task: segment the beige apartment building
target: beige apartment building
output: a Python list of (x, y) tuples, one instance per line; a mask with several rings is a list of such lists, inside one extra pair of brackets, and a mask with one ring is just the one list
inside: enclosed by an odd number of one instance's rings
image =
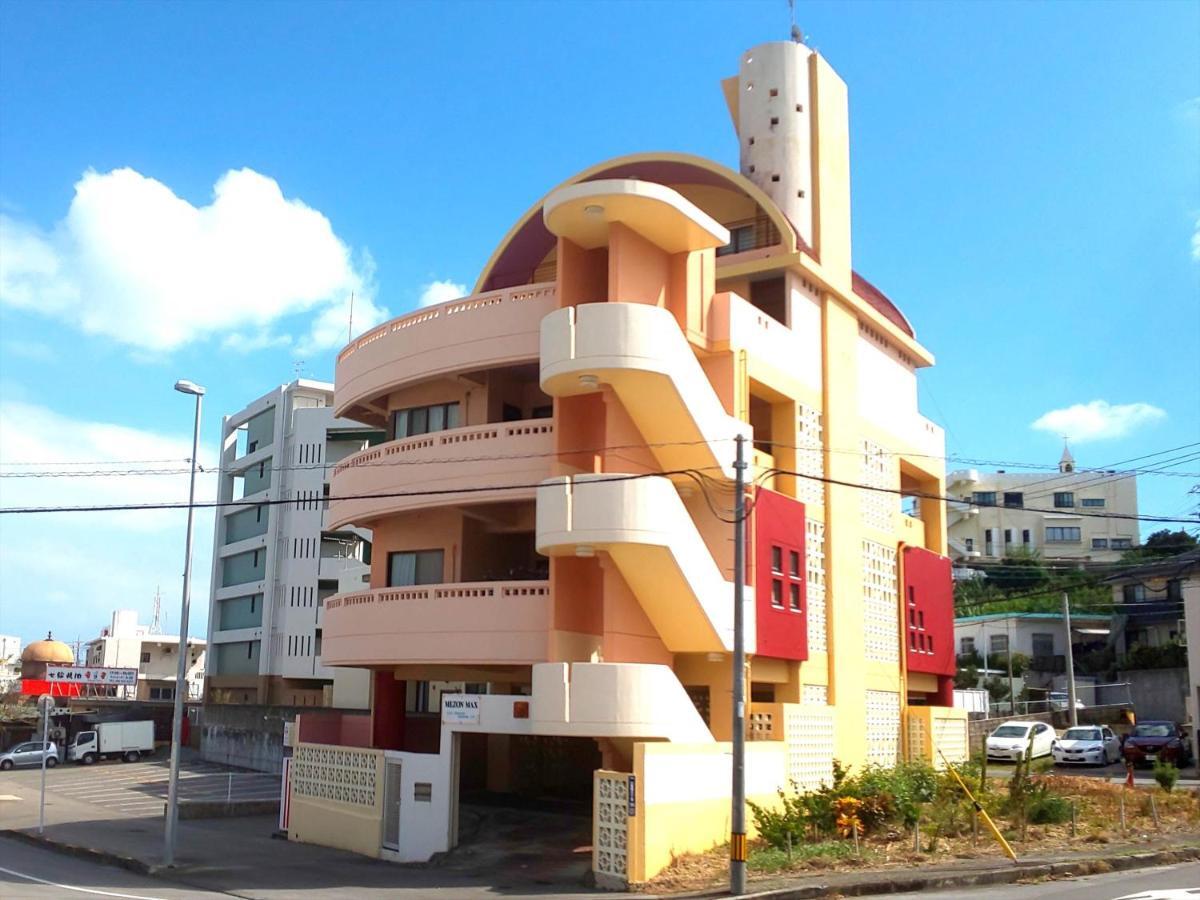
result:
[(1046, 560), (1069, 560), (1083, 563), (1117, 561), (1126, 550), (1138, 545), (1136, 476), (1111, 470), (1080, 470), (1068, 448), (1064, 448), (1057, 474), (1035, 473), (981, 472), (973, 468), (951, 472), (946, 477), (947, 495), (960, 500), (948, 504), (948, 530), (950, 554), (957, 563), (985, 562), (1020, 553), (1034, 553)]

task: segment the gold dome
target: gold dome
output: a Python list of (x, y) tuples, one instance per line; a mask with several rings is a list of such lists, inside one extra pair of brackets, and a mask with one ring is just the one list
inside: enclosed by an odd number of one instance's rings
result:
[(48, 634), (46, 639), (33, 642), (22, 651), (21, 658), (22, 663), (67, 664), (74, 664), (75, 658), (68, 644), (55, 640)]

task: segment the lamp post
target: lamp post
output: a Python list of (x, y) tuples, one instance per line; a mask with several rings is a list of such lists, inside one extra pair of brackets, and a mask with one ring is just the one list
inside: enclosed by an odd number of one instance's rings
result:
[(190, 381), (180, 379), (174, 386), (175, 390), (195, 397), (195, 412), (185, 547), (185, 557), (179, 631), (179, 645), (176, 681), (175, 686), (169, 773), (169, 782), (164, 841), (164, 864), (173, 867), (177, 834), (179, 762), (187, 668), (187, 640), (189, 613), (196, 473), (202, 399), (206, 389)]

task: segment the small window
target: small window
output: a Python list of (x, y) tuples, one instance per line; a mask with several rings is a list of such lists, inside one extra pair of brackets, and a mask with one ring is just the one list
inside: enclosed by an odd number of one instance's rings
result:
[(803, 112), (803, 105), (801, 104), (796, 104), (795, 106), (795, 110), (798, 114)]
[(1110, 549), (1132, 549), (1132, 539), (1128, 538), (1113, 538), (1110, 542)]
[(1108, 549), (1108, 538), (1093, 538), (1091, 543), (1092, 549)]
[(917, 611), (917, 627), (921, 630), (925, 630), (924, 615), (924, 611)]
[(416, 782), (414, 785), (414, 802), (424, 802), (428, 803), (432, 801), (432, 784), (427, 782)]
[(927, 652), (931, 654), (934, 652), (934, 636), (931, 634), (926, 635), (927, 645)]
[(1008, 636), (1004, 634), (989, 635), (989, 653), (994, 654), (1007, 652), (1008, 648)]
[(777, 117), (771, 117), (770, 122), (770, 126), (775, 126), (779, 124), (779, 118)]
[(792, 611), (798, 612), (801, 610), (800, 587), (798, 584), (793, 583), (789, 585), (790, 599), (790, 607)]
[(796, 578), (800, 577), (800, 557), (798, 552), (794, 551), (789, 551), (789, 573), (791, 577)]
[(778, 573), (782, 573), (783, 569), (782, 556), (782, 548), (777, 546), (772, 546), (771, 551), (771, 563), (772, 571)]
[(774, 174), (771, 176), (771, 180), (774, 184), (775, 183), (779, 182), (781, 177), (779, 174)]
[(771, 601), (772, 605), (779, 608), (783, 608), (783, 582), (777, 579), (773, 579), (771, 586)]
[(1075, 504), (1073, 492), (1055, 492), (1053, 504), (1055, 508), (1073, 508)]
[(1023, 492), (1004, 492), (1003, 497), (1003, 503), (1006, 508), (1023, 508)]
[(148, 651), (143, 651), (141, 654), (140, 660), (143, 664), (151, 662), (151, 653)]
[(986, 491), (984, 492), (974, 492), (972, 496), (974, 504), (980, 506), (996, 506), (997, 493), (994, 491)]
[(1104, 498), (1082, 498), (1080, 502), (1082, 507), (1095, 508), (1105, 508), (1106, 502)]
[(769, 91), (769, 96), (773, 98), (778, 96), (778, 89), (772, 87)]
[(1014, 531), (1011, 529), (1004, 529), (1004, 541), (1006, 546), (1010, 546), (1013, 542), (1014, 536)]
[(1046, 532), (1045, 539), (1047, 543), (1078, 543), (1081, 539), (1081, 529), (1078, 527), (1046, 527)]
[(1022, 529), (1022, 544), (1027, 547), (1031, 545), (1031, 531), (1028, 529)]
[(444, 580), (443, 576), (444, 566), (444, 551), (440, 549), (432, 550), (410, 551), (388, 553), (388, 587), (400, 587), (440, 583)]
[(1123, 586), (1123, 598), (1125, 602), (1141, 602), (1145, 600), (1145, 586), (1137, 583)]
[(975, 637), (962, 637), (960, 640), (960, 653), (964, 655), (968, 655), (976, 652)]
[(973, 538), (965, 538), (964, 541), (965, 548), (968, 553), (974, 552), (974, 542)]

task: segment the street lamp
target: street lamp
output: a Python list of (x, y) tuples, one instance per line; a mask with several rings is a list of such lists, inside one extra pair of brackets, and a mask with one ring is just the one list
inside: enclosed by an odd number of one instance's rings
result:
[(206, 389), (186, 379), (175, 382), (175, 390), (195, 397), (195, 412), (185, 547), (185, 558), (180, 620), (177, 674), (175, 686), (169, 773), (169, 782), (164, 841), (164, 864), (173, 867), (177, 837), (179, 761), (187, 668), (187, 640), (190, 598), (190, 584), (197, 461), (202, 399)]

